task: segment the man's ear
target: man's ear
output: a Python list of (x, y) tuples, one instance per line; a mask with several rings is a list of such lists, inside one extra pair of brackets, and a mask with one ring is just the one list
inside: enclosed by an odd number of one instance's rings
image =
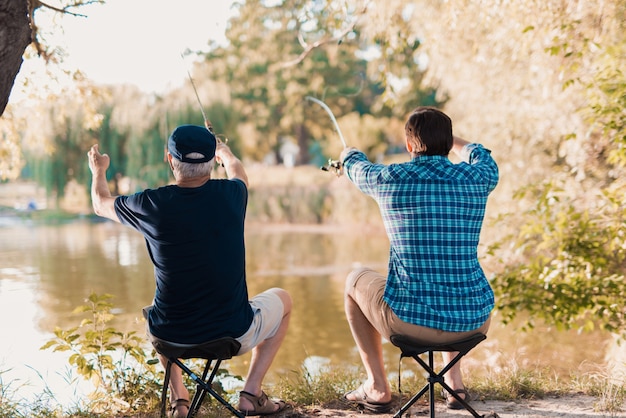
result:
[(409, 153), (413, 153), (414, 147), (412, 141), (411, 142), (407, 136), (405, 139), (405, 144), (406, 148)]

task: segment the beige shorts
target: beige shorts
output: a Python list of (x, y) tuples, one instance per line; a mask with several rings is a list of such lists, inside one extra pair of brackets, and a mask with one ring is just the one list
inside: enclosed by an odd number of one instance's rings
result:
[[(241, 345), (237, 355), (241, 355), (252, 350), (256, 346), (265, 340), (274, 336), (281, 324), (284, 314), (284, 306), (280, 297), (274, 292), (267, 291), (257, 295), (250, 300), (250, 305), (253, 311), (253, 319), (248, 331), (236, 339)], [(157, 337), (151, 335), (147, 321), (146, 324), (146, 331), (150, 340), (161, 340)], [(166, 341), (168, 344), (179, 347), (190, 347), (195, 344), (180, 344)], [(147, 318), (147, 313), (153, 306), (148, 306), (143, 309), (144, 318)]]
[(412, 324), (400, 320), (383, 299), (386, 282), (386, 277), (375, 271), (368, 268), (359, 268), (349, 274), (346, 284), (348, 291), (372, 326), (385, 338), (389, 340), (390, 336), (396, 334), (405, 335), (417, 340), (429, 343), (449, 343), (473, 335), (478, 332), (486, 334), (490, 324), (490, 318), (479, 328), (465, 332), (449, 332)]
[(281, 324), (284, 314), (284, 306), (281, 299), (276, 293), (267, 291), (254, 296), (250, 302), (254, 315), (252, 323), (248, 331), (236, 339), (242, 344), (238, 354), (239, 355), (246, 353), (265, 340), (274, 336)]

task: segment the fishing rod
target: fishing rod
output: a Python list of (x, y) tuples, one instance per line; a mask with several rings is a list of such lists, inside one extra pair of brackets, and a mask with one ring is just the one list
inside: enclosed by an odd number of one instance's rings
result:
[[(194, 92), (199, 105), (200, 109), (204, 122), (205, 126), (209, 132), (210, 132), (215, 135), (212, 124), (206, 115), (205, 111), (198, 93), (196, 86), (189, 70), (188, 68), (186, 71), (190, 82)], [(182, 53), (181, 57), (184, 61), (184, 57)]]
[[(215, 134), (212, 124), (208, 118), (205, 112), (194, 81), (189, 70), (190, 69), (186, 69), (187, 75), (194, 92), (196, 98), (204, 121), (205, 126), (210, 133), (213, 134), (217, 141), (226, 144), (228, 143), (229, 139), (225, 136), (221, 134)], [(184, 57), (181, 52), (181, 57), (184, 62)]]
[[(333, 113), (329, 107), (322, 101), (313, 97), (309, 96), (305, 96), (305, 100), (310, 100), (319, 105), (326, 111), (330, 118), (336, 130), (344, 148), (348, 148), (344, 138), (340, 128)], [(341, 176), (343, 172), (343, 169), (341, 161), (329, 158), (326, 166), (319, 167), (324, 171), (334, 172), (337, 177)]]
[(341, 131), (334, 115), (331, 110), (324, 102), (320, 100), (310, 96), (306, 96), (305, 99), (312, 101), (320, 105), (327, 113), (330, 117), (335, 127), (341, 141), (345, 149), (347, 146)]
[[(186, 69), (187, 75), (196, 97), (204, 122), (205, 126), (210, 133), (214, 136), (217, 142), (222, 142), (227, 145), (229, 139), (223, 135), (219, 135), (215, 134), (212, 124), (208, 118), (205, 112), (194, 81), (189, 70), (190, 69)], [(184, 62), (183, 54), (180, 55)], [(221, 166), (224, 167), (223, 161)]]

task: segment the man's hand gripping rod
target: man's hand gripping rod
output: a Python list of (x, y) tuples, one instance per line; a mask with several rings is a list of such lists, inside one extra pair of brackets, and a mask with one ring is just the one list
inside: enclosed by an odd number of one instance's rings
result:
[[(333, 123), (341, 141), (345, 149), (347, 146), (341, 131), (334, 115), (329, 107), (322, 101), (310, 96), (306, 96), (305, 99), (312, 101), (320, 105), (327, 113), (330, 117)], [(320, 168), (324, 171), (332, 171), (339, 177), (342, 173), (342, 165), (341, 161), (329, 159), (327, 165)]]

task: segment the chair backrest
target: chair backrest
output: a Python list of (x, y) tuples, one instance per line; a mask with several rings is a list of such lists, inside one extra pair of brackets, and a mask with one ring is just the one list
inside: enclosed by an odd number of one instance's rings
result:
[(486, 338), (486, 335), (481, 333), (477, 333), (465, 339), (452, 342), (439, 344), (434, 344), (422, 341), (419, 341), (404, 335), (393, 335), (389, 338), (392, 344), (400, 348), (403, 356), (415, 356), (426, 352), (433, 351), (461, 352), (462, 354), (466, 354), (468, 352)]
[(180, 358), (184, 359), (199, 358), (210, 360), (217, 359), (224, 360), (229, 359), (236, 355), (242, 345), (236, 339), (229, 337), (221, 338), (190, 346), (173, 345), (161, 340), (153, 340), (152, 343), (157, 352), (165, 356), (172, 358)]

